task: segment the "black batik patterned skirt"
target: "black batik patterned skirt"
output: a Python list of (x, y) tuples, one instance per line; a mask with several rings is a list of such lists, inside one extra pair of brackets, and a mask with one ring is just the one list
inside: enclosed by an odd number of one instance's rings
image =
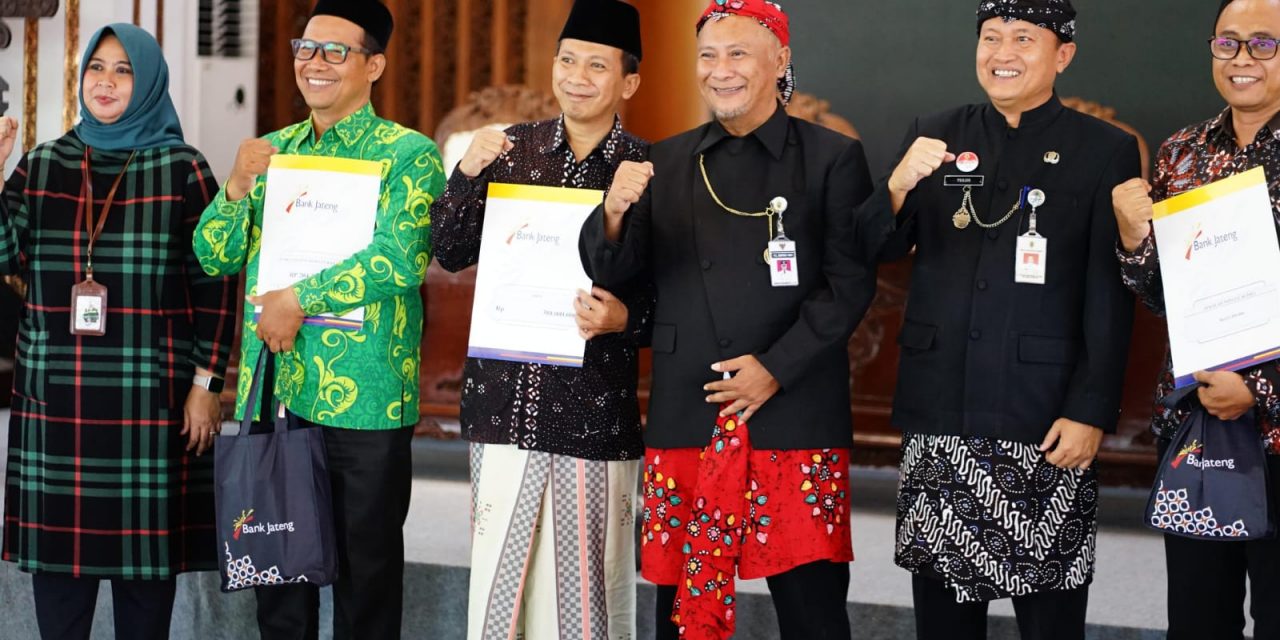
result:
[(958, 602), (985, 601), (1040, 592), (1078, 588), (1091, 582), (1095, 560), (1097, 477), (1094, 466), (1085, 471), (1057, 469), (1046, 461), (1036, 445), (978, 437), (943, 436), (904, 433), (897, 511), (896, 564), (913, 572), (945, 582), (955, 593)]

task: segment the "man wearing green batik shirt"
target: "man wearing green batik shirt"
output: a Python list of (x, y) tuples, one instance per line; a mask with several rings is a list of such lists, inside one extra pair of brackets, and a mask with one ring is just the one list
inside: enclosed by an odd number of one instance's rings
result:
[[(423, 307), (418, 291), (430, 260), (429, 206), (443, 190), (445, 178), (436, 145), (426, 136), (376, 116), (370, 102), (372, 86), (386, 68), (384, 49), (392, 29), (392, 16), (380, 2), (319, 1), (301, 38), (292, 41), (296, 82), (312, 113), (310, 119), (241, 145), (230, 178), (204, 213), (194, 236), (195, 251), (207, 274), (224, 275), (246, 271), (246, 303), (236, 416), (259, 409), (244, 406), (262, 348), (277, 354), (267, 360), (266, 381), (289, 411), (290, 427), (322, 427), (328, 454), (339, 558), (339, 579), (334, 588), (335, 637), (399, 638), (402, 601), (403, 551), (402, 529), (409, 502), (411, 473), (410, 438), (418, 417), (418, 376)], [(381, 195), (372, 243), (345, 260), (280, 291), (259, 291), (257, 281), (266, 170), (274, 153), (371, 160), (382, 163)], [(310, 585), (258, 587), (258, 619), (263, 638), (317, 638), (318, 589)], [(356, 331), (302, 324), (304, 317), (364, 308), (364, 325)], [(263, 308), (256, 322), (254, 304)]]

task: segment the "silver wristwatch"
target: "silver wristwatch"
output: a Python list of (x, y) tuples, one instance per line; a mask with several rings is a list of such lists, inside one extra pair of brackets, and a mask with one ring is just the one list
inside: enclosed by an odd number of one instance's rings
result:
[(200, 387), (214, 393), (221, 393), (224, 386), (224, 380), (214, 376), (197, 374), (193, 376), (193, 386)]

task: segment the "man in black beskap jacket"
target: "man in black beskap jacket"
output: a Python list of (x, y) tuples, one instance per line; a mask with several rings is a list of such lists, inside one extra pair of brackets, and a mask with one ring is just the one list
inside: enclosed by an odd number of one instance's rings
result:
[[(649, 273), (658, 293), (653, 332), (653, 382), (645, 433), (647, 476), (642, 572), (659, 586), (659, 638), (673, 637), (675, 626), (665, 622), (677, 584), (685, 584), (680, 548), (684, 531), (669, 521), (687, 522), (688, 508), (706, 487), (696, 486), (699, 451), (710, 443), (717, 417), (738, 413), (751, 427), (752, 477), (769, 504), (760, 503), (772, 536), (745, 539), (737, 570), (740, 577), (769, 576), (782, 629), (802, 637), (848, 637), (845, 603), (852, 552), (848, 529), (847, 450), (852, 444), (847, 341), (875, 295), (875, 267), (855, 246), (855, 208), (872, 190), (861, 143), (786, 114), (778, 95), (787, 100), (791, 88), (789, 34), (785, 17), (774, 3), (753, 1), (731, 6), (710, 5), (698, 25), (699, 87), (716, 120), (651, 146), (649, 163), (622, 163), (604, 202), (585, 223), (580, 243), (585, 267), (597, 284), (607, 288)], [(804, 504), (802, 463), (790, 461), (822, 455), (836, 452), (837, 488), (815, 498), (823, 508)], [(784, 252), (765, 258), (771, 240), (784, 232), (796, 254), (788, 266)], [(785, 210), (771, 221), (766, 211), (776, 198), (785, 198)], [(680, 605), (681, 625), (691, 624), (686, 601)], [(793, 286), (786, 277), (799, 272)]]
[(1012, 597), (1023, 639), (1083, 639), (1088, 588), (1093, 575), (1097, 481), (1093, 463), (1104, 433), (1114, 431), (1118, 419), (1134, 302), (1122, 283), (1115, 254), (1117, 231), (1111, 203), (1111, 188), (1141, 173), (1136, 139), (1115, 127), (1063, 106), (1053, 87), (1074, 56), (1075, 12), (1067, 0), (984, 0), (978, 8), (976, 72), (989, 101), (918, 119), (910, 127), (895, 170), (863, 207), (863, 215), (887, 224), (881, 260), (899, 259), (915, 249), (909, 297), (899, 343), (901, 349), (892, 423), (904, 431), (896, 562), (912, 572), (918, 638), (985, 638), (987, 602)]

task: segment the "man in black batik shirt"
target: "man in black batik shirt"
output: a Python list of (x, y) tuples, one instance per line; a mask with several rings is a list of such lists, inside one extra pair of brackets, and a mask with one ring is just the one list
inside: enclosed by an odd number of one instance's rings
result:
[(1135, 138), (1105, 123), (1062, 106), (1053, 85), (1074, 57), (1075, 12), (1068, 0), (986, 0), (978, 8), (976, 72), (989, 101), (917, 119), (909, 129), (897, 167), (867, 203), (863, 212), (886, 225), (881, 260), (901, 259), (914, 249), (912, 282), (899, 342), (901, 351), (892, 422), (904, 432), (895, 562), (912, 572), (918, 638), (985, 638), (987, 602), (1012, 597), (1023, 638), (1082, 638), (1094, 557), (1097, 478), (1092, 464), (1104, 433), (1113, 431), (1118, 418), (1134, 301), (1122, 284), (1114, 253), (1117, 232), (1111, 205), (1111, 188), (1141, 172)]
[[(1151, 223), (1154, 203), (1261, 166), (1267, 178), (1275, 224), (1280, 231), (1280, 72), (1280, 7), (1275, 2), (1222, 0), (1207, 53), (1212, 56), (1213, 82), (1229, 106), (1215, 117), (1181, 129), (1161, 144), (1151, 185), (1137, 178), (1118, 186), (1112, 193), (1122, 240), (1117, 248), (1125, 283), (1151, 311), (1162, 317), (1167, 314), (1163, 278)], [(1245, 624), (1244, 605), (1247, 583), (1255, 638), (1280, 638), (1280, 540), (1223, 541), (1198, 539), (1165, 533), (1165, 548), (1168, 604), (1168, 639), (1241, 637)], [(1157, 384), (1152, 426), (1161, 460), (1180, 426), (1196, 403), (1221, 420), (1236, 420), (1250, 413), (1268, 455), (1268, 496), (1275, 514), (1280, 514), (1280, 359), (1272, 359), (1238, 371), (1204, 371), (1194, 374), (1201, 386), (1194, 395), (1169, 408), (1163, 401), (1176, 389), (1171, 358), (1167, 358)], [(1188, 41), (1185, 46), (1202, 45), (1200, 41)]]
[[(588, 340), (581, 369), (469, 357), (465, 365), (461, 412), (463, 435), (471, 444), (474, 520), (468, 638), (508, 637), (509, 630), (520, 625), (527, 639), (573, 637), (629, 638), (635, 635), (634, 522), (631, 509), (642, 448), (637, 395), (637, 350), (647, 339), (653, 304), (651, 288), (623, 286), (611, 292), (598, 287), (574, 300), (581, 334)], [(478, 261), (488, 184), (504, 183), (605, 190), (619, 162), (644, 160), (649, 145), (623, 130), (617, 112), (639, 87), (640, 34), (637, 9), (616, 0), (578, 0), (568, 17), (552, 67), (554, 91), (563, 113), (558, 119), (516, 125), (504, 131), (480, 130), (431, 211), (434, 254), (444, 268), (456, 272)], [(586, 562), (558, 563), (557, 551), (566, 552)]]

